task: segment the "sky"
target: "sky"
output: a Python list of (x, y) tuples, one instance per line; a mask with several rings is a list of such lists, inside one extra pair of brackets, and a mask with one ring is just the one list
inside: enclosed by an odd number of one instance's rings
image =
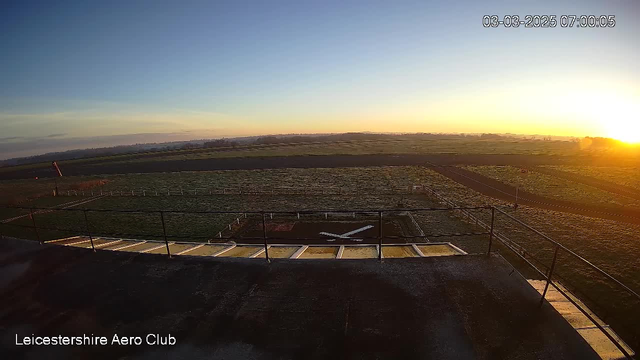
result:
[[(0, 159), (92, 145), (94, 138), (101, 146), (150, 141), (163, 141), (270, 134), (363, 131), (386, 132), (507, 133), (570, 136), (610, 136), (631, 142), (640, 141), (640, 2), (634, 0), (564, 1), (489, 0), (485, 1), (276, 1), (119, 1), (2, 1), (0, 8)], [(482, 17), (489, 14), (504, 15), (564, 15), (616, 15), (614, 28), (483, 28)]]

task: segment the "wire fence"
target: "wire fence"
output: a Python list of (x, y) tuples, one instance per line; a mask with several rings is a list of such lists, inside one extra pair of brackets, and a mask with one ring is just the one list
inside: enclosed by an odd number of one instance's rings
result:
[[(324, 188), (320, 189), (281, 187), (271, 187), (267, 189), (260, 188), (180, 188), (167, 188), (149, 189), (143, 188), (131, 189), (98, 189), (78, 190), (70, 189), (58, 191), (58, 196), (75, 197), (105, 196), (116, 197), (149, 197), (172, 196), (209, 196), (232, 195), (295, 195), (318, 196), (346, 196), (354, 194), (354, 189), (345, 187), (341, 188)], [(417, 186), (401, 186), (392, 188), (378, 189), (359, 189), (365, 192), (370, 192), (381, 196), (404, 195), (411, 195), (416, 193), (421, 188)]]

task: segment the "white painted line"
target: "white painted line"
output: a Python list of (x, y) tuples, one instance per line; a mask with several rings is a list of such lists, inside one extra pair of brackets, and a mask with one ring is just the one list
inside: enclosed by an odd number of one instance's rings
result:
[[(265, 252), (265, 249), (263, 248), (259, 250), (255, 253), (248, 257), (251, 258), (255, 258), (259, 256)], [(269, 246), (268, 244), (267, 249), (271, 248), (270, 244)]]
[(456, 246), (450, 243), (445, 243), (447, 244), (457, 251), (460, 252), (461, 255), (468, 255), (468, 253)]
[[(147, 249), (138, 252), (142, 253), (145, 253), (159, 249), (166, 246), (166, 244), (163, 244), (161, 245)], [(167, 244), (169, 245), (169, 246), (174, 244), (174, 242), (171, 242)]]
[(91, 240), (87, 239), (85, 240), (83, 240), (71, 243), (65, 244), (62, 245), (64, 246), (71, 246), (86, 242), (88, 242)]
[(121, 250), (135, 246), (142, 244), (147, 243), (146, 239), (145, 241), (137, 241), (132, 244), (130, 244), (120, 247), (112, 249), (110, 250), (114, 251), (118, 251)]
[(176, 255), (182, 255), (186, 253), (197, 249), (202, 247), (206, 245), (206, 244), (202, 243), (204, 244), (197, 245), (193, 247), (189, 248), (175, 254)]
[[(93, 246), (96, 248), (106, 247), (110, 245), (122, 242), (123, 240), (119, 239), (121, 240), (117, 240), (109, 242), (103, 244), (95, 245)], [(95, 238), (94, 241), (96, 240)]]
[(341, 259), (343, 255), (345, 247), (344, 245), (341, 245), (337, 254), (336, 259)]
[(411, 244), (414, 250), (419, 256), (420, 257), (425, 257), (424, 253), (420, 250), (416, 244), (414, 243), (415, 244)]
[[(412, 213), (411, 212), (407, 212), (408, 216), (411, 220), (413, 223), (417, 228), (421, 236), (425, 236), (425, 234), (420, 226), (415, 219)], [(428, 241), (428, 240), (426, 237), (425, 239)]]
[(291, 259), (298, 259), (303, 252), (307, 250), (309, 246), (308, 245), (304, 245), (295, 252), (290, 258)]
[[(593, 326), (588, 326), (584, 327), (574, 328), (576, 331), (581, 330), (585, 330), (600, 329), (595, 325), (591, 325)], [(605, 324), (601, 325), (603, 329), (608, 329), (611, 327), (608, 325)], [(579, 312), (575, 314), (581, 314), (583, 313)]]
[(68, 240), (79, 238), (81, 237), (79, 236), (71, 236), (73, 237), (69, 237), (58, 239), (53, 240), (45, 241), (45, 243), (53, 243)]
[(234, 244), (217, 252), (211, 255), (213, 257), (217, 257), (222, 254), (225, 253), (230, 250), (236, 247), (236, 244)]

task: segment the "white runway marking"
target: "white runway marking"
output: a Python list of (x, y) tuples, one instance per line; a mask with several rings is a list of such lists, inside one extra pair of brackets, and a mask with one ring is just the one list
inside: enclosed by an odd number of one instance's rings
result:
[(321, 232), (318, 234), (331, 237), (333, 239), (329, 239), (326, 241), (334, 241), (338, 238), (343, 239), (348, 239), (354, 241), (362, 241), (362, 239), (352, 238), (350, 236), (372, 228), (375, 226), (369, 225), (368, 225), (361, 228), (342, 234), (337, 234), (325, 232)]

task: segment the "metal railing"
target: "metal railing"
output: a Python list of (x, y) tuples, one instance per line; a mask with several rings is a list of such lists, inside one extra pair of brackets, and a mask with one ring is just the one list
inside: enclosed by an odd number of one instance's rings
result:
[[(606, 330), (585, 306), (570, 296), (561, 284), (553, 279), (560, 251), (566, 253), (603, 276), (640, 302), (640, 295), (632, 289), (608, 273), (568, 248), (543, 233), (495, 206), (461, 207), (438, 194), (434, 191), (425, 187), (425, 190), (433, 194), (448, 206), (443, 207), (400, 209), (362, 209), (281, 211), (277, 210), (253, 211), (197, 211), (122, 209), (101, 209), (14, 207), (9, 208), (29, 211), (31, 225), (20, 225), (0, 222), (0, 238), (3, 226), (17, 226), (33, 230), (37, 240), (43, 243), (39, 230), (65, 231), (78, 231), (73, 229), (39, 226), (36, 220), (37, 214), (58, 211), (82, 213), (84, 221), (83, 235), (88, 237), (93, 251), (97, 251), (93, 240), (98, 234), (93, 232), (88, 217), (88, 213), (116, 213), (129, 214), (134, 213), (155, 214), (159, 217), (162, 228), (162, 236), (146, 234), (150, 237), (159, 237), (163, 240), (169, 257), (171, 256), (169, 237), (176, 238), (180, 236), (168, 235), (165, 216), (169, 214), (211, 215), (212, 214), (237, 216), (242, 213), (244, 217), (258, 216), (262, 231), (261, 236), (255, 237), (219, 237), (217, 241), (239, 240), (260, 241), (264, 247), (265, 259), (270, 262), (269, 245), (284, 238), (269, 236), (267, 222), (272, 220), (274, 216), (287, 216), (298, 218), (305, 215), (313, 215), (327, 218), (329, 214), (349, 214), (366, 216), (369, 222), (377, 221), (378, 231), (377, 236), (359, 236), (360, 239), (377, 243), (378, 260), (382, 260), (383, 239), (390, 240), (424, 239), (428, 241), (429, 237), (488, 235), (488, 245), (486, 254), (491, 254), (496, 241), (515, 255), (546, 281), (539, 303), (543, 304), (550, 286), (554, 288), (560, 293), (591, 321), (626, 357), (632, 358), (632, 355), (622, 343)], [(386, 235), (383, 230), (384, 215), (404, 213), (433, 212), (438, 211), (454, 211), (471, 223), (485, 230), (484, 232), (473, 232), (446, 234), (425, 234), (421, 229), (414, 235)], [(542, 261), (503, 234), (496, 231), (496, 214), (503, 216), (538, 235), (553, 247), (553, 256), (551, 264), (547, 267)], [(471, 211), (482, 211), (490, 213), (490, 222), (488, 223), (471, 213)], [(301, 241), (317, 241), (321, 238), (295, 238)], [(545, 272), (539, 268), (540, 264), (547, 268)], [(146, 235), (144, 234), (127, 234), (131, 236)], [(410, 223), (416, 223), (412, 216)], [(124, 235), (111, 233), (105, 235)], [(184, 236), (192, 239), (197, 237), (191, 236)]]
[[(560, 249), (614, 283), (631, 296), (640, 301), (640, 295), (635, 291), (608, 273), (568, 248), (554, 240), (550, 237), (522, 221), (518, 219), (496, 206), (491, 206), (491, 222), (487, 224), (470, 213), (465, 209), (459, 207), (453, 202), (424, 185), (424, 190), (460, 213), (462, 217), (489, 231), (489, 245), (487, 254), (491, 254), (493, 239), (497, 240), (507, 249), (514, 253), (518, 258), (524, 262), (546, 281), (540, 300), (540, 305), (544, 303), (549, 286), (553, 287), (560, 293), (593, 323), (621, 352), (626, 358), (633, 359), (632, 355), (622, 343), (606, 330), (585, 306), (574, 300), (560, 284), (553, 281), (553, 276), (560, 277), (554, 273), (558, 259)], [(496, 212), (507, 217), (512, 221), (542, 237), (547, 242), (553, 246), (553, 254), (552, 261), (546, 272), (540, 270), (533, 262), (545, 267), (544, 262), (532, 255), (521, 246), (504, 235), (495, 231)]]
[[(405, 213), (432, 212), (446, 212), (458, 210), (489, 210), (489, 206), (475, 207), (446, 208), (378, 209), (349, 209), (337, 210), (333, 209), (288, 211), (275, 210), (255, 211), (214, 211), (210, 210), (198, 211), (123, 209), (55, 208), (33, 207), (21, 207), (17, 206), (9, 208), (29, 211), (28, 216), (31, 221), (31, 225), (5, 223), (1, 225), (30, 229), (34, 232), (36, 238), (39, 242), (44, 243), (39, 230), (63, 232), (78, 232), (78, 229), (37, 225), (36, 220), (36, 215), (49, 213), (57, 211), (81, 213), (84, 224), (82, 235), (88, 237), (92, 248), (95, 252), (94, 236), (126, 236), (159, 238), (158, 234), (124, 233), (96, 233), (92, 231), (88, 215), (90, 213), (148, 214), (156, 214), (160, 220), (162, 231), (161, 237), (167, 246), (167, 254), (171, 256), (169, 248), (169, 237), (202, 240), (209, 242), (218, 242), (234, 240), (255, 241), (261, 241), (268, 245), (270, 241), (290, 239), (281, 237), (267, 236), (267, 219), (273, 220), (274, 216), (288, 216), (300, 219), (300, 216), (311, 215), (326, 219), (330, 214), (333, 218), (339, 214), (345, 214), (357, 220), (376, 221), (380, 230), (377, 236), (357, 236), (362, 241), (374, 241), (380, 246), (383, 240), (400, 240), (419, 239), (428, 240), (429, 238), (489, 235), (489, 232), (476, 232), (440, 233), (426, 234), (417, 226), (414, 235), (400, 235), (384, 234), (382, 224), (385, 215), (397, 215)], [(230, 236), (222, 236), (224, 229), (214, 232), (219, 236), (168, 235), (165, 216), (169, 214), (192, 215), (232, 215), (236, 218), (227, 226), (231, 228), (232, 224), (239, 223), (241, 218), (245, 219), (252, 216), (258, 216), (262, 225), (262, 237), (236, 237), (233, 232)], [(324, 239), (317, 237), (295, 237), (299, 241), (319, 241)], [(408, 224), (417, 225), (416, 220), (409, 216)], [(381, 246), (377, 257), (381, 258)]]

